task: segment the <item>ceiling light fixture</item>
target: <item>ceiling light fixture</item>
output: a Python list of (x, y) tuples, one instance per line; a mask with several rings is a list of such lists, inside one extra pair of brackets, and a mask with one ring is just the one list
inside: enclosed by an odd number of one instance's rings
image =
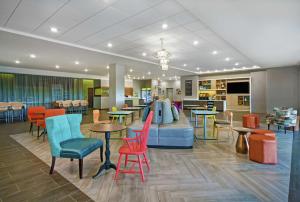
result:
[(142, 54), (144, 57), (147, 56), (147, 53), (143, 52)]
[(197, 69), (198, 72), (200, 69), (200, 67), (195, 68)]
[(142, 79), (145, 79), (145, 76), (142, 76)]
[(240, 64), (237, 62), (236, 61), (235, 66), (238, 66)]
[(16, 60), (15, 63), (18, 64), (21, 62), (18, 60)]
[(109, 69), (110, 68), (108, 64), (106, 67), (106, 69)]
[(112, 47), (112, 43), (109, 42), (107, 45), (107, 47), (111, 48)]
[(151, 75), (151, 72), (150, 71), (146, 74)]
[(86, 68), (83, 70), (86, 72), (88, 72), (88, 69)]
[(163, 74), (161, 75), (164, 77), (167, 75)]
[(58, 69), (61, 67), (59, 65), (55, 65), (55, 68)]
[(225, 61), (230, 61), (230, 59), (231, 58), (227, 57), (226, 56)]
[(161, 50), (157, 51), (155, 54), (155, 58), (159, 60), (160, 61), (160, 65), (163, 71), (164, 70), (168, 70), (168, 66), (169, 58), (171, 54), (165, 49), (164, 50), (163, 43), (163, 38), (160, 38), (161, 42)]
[(184, 67), (188, 66), (186, 65), (188, 64), (183, 64)]
[(78, 61), (73, 62), (77, 65), (81, 64), (78, 62), (80, 61)]
[(199, 41), (195, 40), (194, 42), (193, 40), (193, 45), (196, 45), (194, 46), (198, 45)]
[(56, 33), (58, 32), (58, 29), (56, 27), (52, 27), (50, 28), (51, 32)]
[(30, 58), (36, 58), (36, 55), (34, 54), (30, 54)]
[(168, 28), (168, 24), (164, 23), (163, 25), (162, 23), (162, 29), (166, 30)]
[(213, 55), (217, 55), (218, 53), (219, 52), (215, 50), (213, 51), (212, 52)]
[(131, 72), (133, 72), (133, 69), (128, 70)]

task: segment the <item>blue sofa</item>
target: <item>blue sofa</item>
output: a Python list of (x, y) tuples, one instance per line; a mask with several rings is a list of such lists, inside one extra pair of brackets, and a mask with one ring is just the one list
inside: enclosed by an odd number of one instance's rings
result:
[[(154, 104), (154, 108), (155, 112), (154, 114), (155, 118), (153, 119), (155, 123), (152, 123), (151, 127), (150, 127), (148, 143), (148, 147), (171, 148), (192, 148), (194, 141), (194, 128), (190, 123), (188, 119), (182, 111), (179, 115), (179, 120), (167, 124), (161, 123), (162, 117), (158, 117), (166, 113), (161, 112), (158, 110), (167, 110), (162, 108)], [(131, 137), (135, 136), (134, 130), (138, 130), (142, 128), (144, 123), (142, 120), (135, 120), (132, 125), (127, 128), (129, 128), (128, 132), (128, 136)]]

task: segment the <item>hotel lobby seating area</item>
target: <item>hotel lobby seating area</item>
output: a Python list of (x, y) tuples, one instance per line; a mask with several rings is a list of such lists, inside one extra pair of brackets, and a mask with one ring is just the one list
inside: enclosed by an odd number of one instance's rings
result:
[(100, 0), (94, 1), (54, 0), (0, 0), (0, 201), (99, 202), (237, 202), (241, 201), (258, 202), (300, 202), (300, 134), (300, 80), (299, 51), (300, 37), (299, 21), (300, 1), (290, 0), (217, 1), (213, 0)]

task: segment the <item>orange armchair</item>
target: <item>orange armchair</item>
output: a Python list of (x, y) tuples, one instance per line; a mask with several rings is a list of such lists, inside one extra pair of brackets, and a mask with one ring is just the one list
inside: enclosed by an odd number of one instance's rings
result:
[(32, 106), (28, 108), (27, 112), (27, 116), (29, 123), (30, 121), (30, 126), (29, 133), (30, 131), (33, 135), (33, 131), (32, 129), (34, 124), (36, 125), (37, 120), (42, 119), (44, 118), (44, 114), (46, 110), (47, 109), (43, 106)]
[[(36, 121), (36, 124), (38, 128), (38, 132), (37, 137), (39, 140), (39, 137), (43, 135), (43, 142), (45, 139), (45, 137), (47, 133), (46, 128), (46, 122), (45, 120), (46, 118), (55, 116), (64, 115), (65, 113), (65, 109), (47, 109), (45, 112), (44, 116), (43, 118)], [(40, 127), (44, 128), (43, 129), (43, 132), (40, 134), (39, 135)]]

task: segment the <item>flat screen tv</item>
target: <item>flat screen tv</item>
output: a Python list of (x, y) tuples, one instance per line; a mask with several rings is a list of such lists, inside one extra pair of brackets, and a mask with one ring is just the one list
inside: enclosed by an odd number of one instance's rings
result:
[(230, 82), (228, 83), (227, 84), (227, 94), (249, 94), (249, 82)]

